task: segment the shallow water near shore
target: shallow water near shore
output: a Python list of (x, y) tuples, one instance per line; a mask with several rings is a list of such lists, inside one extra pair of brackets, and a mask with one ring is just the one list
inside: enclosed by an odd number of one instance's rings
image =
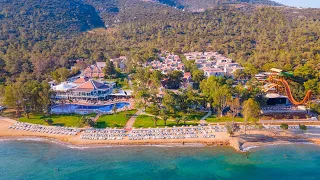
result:
[(320, 179), (320, 147), (315, 145), (281, 145), (264, 147), (250, 150), (247, 154), (239, 153), (228, 147), (167, 147), (135, 146), (92, 148), (79, 149), (75, 148), (69, 148), (65, 146), (53, 143), (37, 141), (28, 141), (22, 140), (18, 141), (10, 140), (0, 141), (0, 179), (92, 179), (237, 179), (288, 179), (292, 180), (299, 179)]

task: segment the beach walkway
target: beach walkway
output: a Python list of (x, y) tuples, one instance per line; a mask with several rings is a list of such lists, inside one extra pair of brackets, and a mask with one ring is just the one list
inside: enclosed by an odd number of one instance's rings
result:
[(9, 118), (0, 116), (0, 121), (6, 121), (11, 123), (15, 123), (18, 122), (14, 120)]
[(101, 115), (99, 112), (94, 118), (94, 120), (92, 121), (97, 122)]
[(127, 122), (125, 128), (125, 129), (129, 130), (130, 129), (131, 130), (133, 126), (135, 121), (139, 114), (140, 116), (141, 112), (140, 110), (138, 111), (132, 116), (130, 118)]
[(210, 116), (212, 115), (212, 111), (209, 111), (205, 116), (200, 119), (200, 124), (207, 124), (207, 123), (206, 119)]

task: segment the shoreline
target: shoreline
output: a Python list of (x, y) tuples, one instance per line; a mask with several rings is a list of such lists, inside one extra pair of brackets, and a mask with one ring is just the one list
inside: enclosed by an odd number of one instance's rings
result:
[(0, 137), (0, 143), (6, 141), (24, 141), (41, 142), (57, 144), (58, 145), (73, 149), (85, 149), (106, 148), (129, 147), (185, 147), (229, 147), (233, 148), (236, 152), (243, 153), (247, 153), (251, 151), (252, 150), (256, 150), (262, 148), (273, 146), (286, 145), (316, 145), (320, 147), (320, 143), (316, 143), (311, 141), (305, 142), (280, 142), (265, 144), (259, 144), (243, 147), (242, 147), (241, 151), (229, 144), (220, 144), (218, 145), (214, 143), (210, 144), (211, 145), (198, 142), (190, 142), (182, 144), (183, 143), (172, 143), (168, 142), (154, 143), (132, 143), (124, 144), (126, 143), (120, 144), (105, 143), (97, 144), (75, 144), (64, 142), (54, 138), (40, 137), (30, 136), (14, 137), (10, 136), (12, 137)]
[(258, 130), (252, 131), (247, 135), (239, 135), (231, 138), (226, 132), (219, 132), (215, 133), (216, 137), (213, 139), (198, 138), (194, 139), (159, 139), (137, 140), (131, 140), (127, 139), (119, 140), (93, 140), (81, 139), (79, 134), (75, 136), (56, 134), (50, 134), (9, 129), (8, 127), (14, 124), (17, 121), (7, 118), (0, 117), (0, 141), (9, 140), (20, 140), (43, 141), (59, 144), (72, 148), (89, 148), (110, 147), (133, 146), (160, 146), (171, 147), (169, 146), (178, 147), (199, 147), (226, 146), (231, 147), (237, 151), (245, 153), (253, 149), (259, 148), (267, 146), (287, 144), (311, 144), (320, 145), (320, 138), (308, 138), (288, 132), (275, 132), (263, 130)]
[(38, 137), (27, 136), (23, 137), (14, 137), (4, 138), (0, 137), (0, 142), (7, 141), (24, 141), (43, 142), (52, 143), (68, 147), (68, 148), (85, 149), (97, 148), (112, 147), (210, 147), (212, 146), (207, 146), (201, 143), (187, 143), (183, 144), (179, 143), (153, 143), (133, 144), (86, 144), (88, 145), (82, 144), (75, 144), (63, 142), (58, 140), (59, 139), (50, 138)]

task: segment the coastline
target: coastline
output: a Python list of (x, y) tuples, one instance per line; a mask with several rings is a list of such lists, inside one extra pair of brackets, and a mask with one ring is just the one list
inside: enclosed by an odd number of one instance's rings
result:
[(229, 134), (222, 132), (217, 132), (214, 139), (197, 138), (195, 139), (159, 139), (137, 140), (129, 140), (127, 137), (122, 140), (93, 140), (81, 139), (79, 134), (75, 136), (42, 133), (16, 130), (7, 128), (12, 125), (17, 121), (2, 117), (0, 119), (0, 140), (22, 140), (41, 141), (45, 141), (59, 144), (74, 148), (97, 148), (102, 147), (125, 146), (182, 146), (180, 147), (200, 146), (204, 147), (209, 146), (229, 146), (240, 152), (246, 152), (252, 149), (268, 146), (286, 144), (315, 144), (320, 145), (320, 138), (308, 138), (288, 132), (278, 132), (262, 130), (251, 131), (246, 135), (240, 135), (233, 137), (229, 137)]
[(152, 145), (175, 144), (181, 144), (179, 145), (188, 144), (203, 144), (209, 146), (218, 145), (216, 146), (229, 145), (228, 138), (225, 137), (227, 133), (217, 133), (216, 138), (212, 139), (199, 138), (195, 139), (164, 139), (132, 140), (128, 140), (127, 137), (122, 140), (93, 140), (81, 139), (79, 134), (75, 136), (63, 135), (54, 134), (38, 133), (40, 132), (21, 131), (7, 128), (15, 123), (15, 121), (7, 118), (2, 118), (0, 121), (0, 139), (4, 139), (31, 138), (37, 138), (52, 139), (68, 144), (80, 146), (84, 146), (91, 145), (95, 146), (100, 145)]

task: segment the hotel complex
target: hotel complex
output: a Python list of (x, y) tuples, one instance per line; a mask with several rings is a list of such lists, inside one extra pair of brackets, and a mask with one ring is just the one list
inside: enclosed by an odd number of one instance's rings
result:
[[(237, 70), (241, 70), (245, 69), (238, 64), (233, 61), (233, 60), (222, 55), (217, 52), (191, 52), (184, 54), (187, 61), (191, 60), (195, 61), (197, 68), (204, 71), (204, 75), (208, 77), (213, 76), (232, 76)], [(144, 65), (147, 67), (151, 67), (152, 70), (158, 70), (165, 74), (171, 71), (176, 70), (184, 72), (185, 70), (185, 66), (183, 62), (179, 56), (171, 53), (166, 52), (158, 56), (159, 60), (148, 62)]]
[[(103, 70), (106, 66), (106, 62), (97, 62), (91, 65), (90, 65), (81, 72), (81, 77), (68, 81), (52, 87), (55, 92), (54, 99), (84, 100), (106, 100), (113, 96), (113, 88), (115, 87), (115, 83), (107, 83), (104, 79), (105, 75)], [(237, 63), (233, 62), (233, 60), (222, 55), (217, 52), (193, 52), (184, 54), (187, 60), (193, 60), (198, 68), (204, 71), (204, 75), (208, 77), (213, 76), (232, 76), (235, 71), (245, 69)], [(185, 72), (185, 66), (181, 58), (177, 55), (168, 52), (158, 53), (158, 60), (150, 61), (143, 65), (146, 67), (151, 67), (152, 70), (158, 70), (165, 74), (175, 70), (183, 72), (184, 76), (181, 83), (180, 88), (186, 88), (193, 85), (192, 77), (190, 72)], [(109, 60), (114, 63), (115, 67), (125, 71), (127, 58), (124, 56)], [(161, 81), (162, 88), (167, 89), (167, 78)], [(128, 96), (124, 92), (121, 96)], [(99, 80), (92, 80), (94, 79), (101, 79)]]
[(202, 69), (204, 72), (205, 76), (209, 77), (210, 76), (233, 76), (233, 75), (237, 70), (241, 70), (245, 69), (238, 64), (238, 63), (233, 62), (233, 60), (222, 55), (217, 52), (192, 52), (184, 54), (187, 60), (193, 60), (197, 66), (197, 68)]
[(176, 70), (185, 72), (184, 71), (184, 65), (182, 61), (178, 55), (176, 55), (169, 53), (164, 53), (164, 55), (159, 54), (159, 60), (152, 61), (145, 64), (145, 66), (150, 67), (154, 70), (158, 70), (162, 72), (162, 74), (166, 74), (171, 71)]
[(113, 91), (114, 83), (110, 84), (108, 84), (100, 82), (85, 77), (81, 77), (72, 82), (64, 82), (56, 86), (51, 87), (55, 91), (55, 95), (54, 99), (60, 99), (79, 100), (103, 100), (107, 99), (111, 95)]

